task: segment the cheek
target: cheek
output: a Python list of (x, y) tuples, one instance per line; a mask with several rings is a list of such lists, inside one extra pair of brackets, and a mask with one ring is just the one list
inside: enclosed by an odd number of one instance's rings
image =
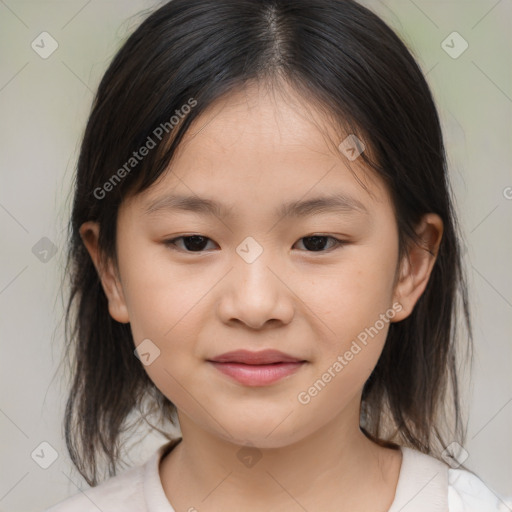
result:
[[(297, 283), (298, 294), (308, 308), (321, 317), (325, 322), (338, 336), (348, 331), (352, 332), (358, 325), (362, 329), (374, 323), (391, 305), (391, 300), (393, 296), (393, 285), (396, 262), (394, 253), (386, 254), (382, 251), (372, 250), (355, 250), (342, 257), (339, 264), (330, 266), (328, 270), (311, 272), (306, 280), (301, 279), (302, 283)], [(307, 269), (303, 275), (308, 275)]]
[(197, 342), (204, 317), (208, 312), (205, 308), (208, 302), (203, 296), (215, 283), (214, 276), (205, 276), (206, 281), (180, 271), (154, 258), (144, 266), (134, 265), (125, 275), (126, 298), (130, 317), (130, 325), (135, 345), (144, 343), (151, 355), (150, 363), (144, 365), (144, 369), (155, 386), (183, 412), (194, 417), (200, 417), (201, 410), (197, 410), (187, 391), (191, 380), (200, 366)]
[(164, 251), (153, 247), (146, 250), (132, 251), (129, 256), (124, 262), (125, 266), (123, 274), (123, 288), (130, 319), (131, 328), (136, 342), (146, 338), (154, 339), (158, 344), (162, 343), (165, 347), (176, 333), (184, 333), (193, 329), (196, 324), (194, 317), (201, 308), (201, 300), (207, 290), (213, 287), (215, 280), (212, 275), (204, 275), (204, 279), (198, 279), (197, 272), (185, 271), (176, 265), (171, 264)]
[(386, 287), (379, 291), (374, 288), (359, 287), (355, 285), (345, 287), (346, 293), (334, 295), (327, 305), (329, 313), (324, 316), (324, 323), (329, 329), (323, 327), (317, 333), (317, 346), (314, 370), (297, 394), (297, 400), (299, 404), (306, 406), (304, 413), (314, 416), (319, 424), (330, 420), (353, 400), (358, 400), (363, 387), (376, 365), (383, 350), (391, 321), (395, 315), (395, 311), (390, 303)]
[(318, 360), (318, 378), (322, 378), (322, 372), (326, 371), (325, 380), (329, 381), (329, 388), (334, 389), (340, 386), (338, 391), (361, 388), (377, 362), (384, 346), (390, 323), (395, 314), (392, 304), (394, 274), (397, 254), (391, 249), (385, 250), (368, 247), (355, 249), (350, 255), (347, 251), (343, 262), (337, 268), (316, 276), (305, 285), (300, 293), (308, 309), (314, 312), (321, 321), (316, 323), (318, 330), (315, 334)]

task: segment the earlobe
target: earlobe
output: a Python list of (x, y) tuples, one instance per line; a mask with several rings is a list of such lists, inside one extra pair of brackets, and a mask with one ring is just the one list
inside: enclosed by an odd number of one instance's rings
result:
[(423, 293), (426, 287), (436, 260), (443, 233), (443, 220), (436, 214), (430, 213), (424, 215), (416, 229), (417, 241), (411, 241), (400, 265), (399, 276), (395, 287), (394, 300), (402, 305), (402, 310), (394, 317), (393, 322), (401, 321), (410, 315), (415, 305)]
[(79, 231), (83, 242), (93, 262), (99, 277), (108, 302), (109, 313), (115, 320), (121, 323), (129, 323), (129, 318), (128, 311), (126, 305), (121, 284), (118, 276), (111, 261), (105, 262), (102, 258), (98, 243), (99, 239), (99, 224), (93, 221), (89, 221), (82, 224)]

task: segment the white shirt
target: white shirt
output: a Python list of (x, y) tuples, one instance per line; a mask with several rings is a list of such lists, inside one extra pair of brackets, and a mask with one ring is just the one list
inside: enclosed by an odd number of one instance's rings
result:
[[(401, 447), (403, 457), (394, 500), (388, 512), (512, 512), (512, 498), (505, 499), (489, 489), (475, 474), (463, 469), (454, 469), (432, 457), (407, 447)], [(44, 512), (130, 512), (175, 512), (165, 494), (159, 475), (159, 464), (162, 457), (175, 445), (177, 441), (171, 441), (161, 446), (148, 460), (145, 464), (126, 470), (95, 487), (91, 487), (45, 510)], [(198, 502), (195, 507), (200, 511), (202, 505)], [(194, 502), (190, 510), (194, 510)]]

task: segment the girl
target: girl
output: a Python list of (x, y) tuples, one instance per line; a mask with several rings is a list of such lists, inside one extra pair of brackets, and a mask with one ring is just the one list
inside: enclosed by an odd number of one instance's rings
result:
[[(91, 487), (48, 510), (53, 511), (282, 511), (361, 512), (511, 510), (480, 479), (462, 466), (466, 456), (457, 382), (456, 338), (457, 312), (466, 328), (463, 346), (470, 349), (471, 331), (456, 220), (451, 200), (439, 120), (430, 90), (415, 60), (394, 32), (377, 16), (352, 0), (172, 0), (148, 17), (121, 48), (102, 79), (86, 129), (79, 158), (71, 226), (69, 265), (72, 289), (67, 312), (68, 346), (75, 376), (66, 409), (65, 432), (70, 458)], [(142, 465), (116, 475), (122, 433), (129, 430), (128, 417), (149, 403), (167, 426), (179, 426), (179, 437), (161, 431), (170, 440)], [(98, 476), (100, 457), (106, 457), (110, 472), (105, 482)]]

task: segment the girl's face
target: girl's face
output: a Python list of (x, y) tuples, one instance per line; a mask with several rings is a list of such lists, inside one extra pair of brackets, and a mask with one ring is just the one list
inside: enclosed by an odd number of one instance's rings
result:
[[(360, 158), (350, 162), (342, 152), (335, 152), (302, 101), (290, 91), (286, 97), (252, 87), (217, 104), (193, 123), (167, 173), (153, 187), (125, 201), (119, 210), (117, 243), (119, 277), (103, 277), (111, 315), (120, 322), (129, 322), (145, 368), (155, 385), (177, 406), (180, 415), (209, 432), (230, 441), (262, 447), (277, 447), (297, 442), (344, 415), (358, 427), (360, 394), (382, 351), (390, 323), (407, 317), (427, 281), (398, 273), (398, 233), (392, 203), (381, 179), (362, 170)], [(286, 354), (270, 360), (277, 364), (256, 365), (240, 354), (229, 364), (219, 356), (239, 349), (254, 353), (270, 349)], [(427, 279), (433, 262), (422, 266)]]

